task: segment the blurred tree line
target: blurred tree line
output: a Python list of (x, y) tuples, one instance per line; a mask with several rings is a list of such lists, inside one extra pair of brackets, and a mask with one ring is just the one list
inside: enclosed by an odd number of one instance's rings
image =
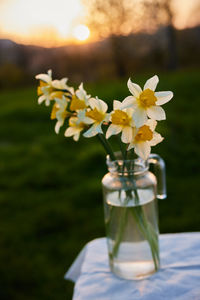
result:
[(88, 10), (87, 23), (92, 30), (93, 37), (97, 38), (98, 42), (89, 43), (80, 45), (67, 45), (63, 47), (51, 48), (32, 46), (19, 45), (9, 40), (0, 40), (0, 88), (4, 88), (17, 86), (32, 83), (34, 75), (41, 72), (46, 72), (49, 68), (53, 69), (54, 75), (59, 77), (66, 76), (75, 82), (100, 80), (115, 77), (120, 77), (129, 76), (136, 72), (142, 72), (150, 70), (156, 71), (171, 70), (178, 68), (195, 68), (200, 66), (199, 51), (200, 53), (200, 26), (181, 30), (176, 29), (174, 23), (176, 12), (173, 6), (173, 0), (134, 0), (130, 1), (124, 0), (110, 0), (106, 1), (100, 0), (83, 1)]

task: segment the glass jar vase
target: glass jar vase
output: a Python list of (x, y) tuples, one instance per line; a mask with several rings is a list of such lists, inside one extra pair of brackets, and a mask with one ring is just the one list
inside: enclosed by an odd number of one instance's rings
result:
[[(162, 199), (166, 198), (165, 175), (165, 167), (164, 162), (157, 154), (152, 154), (147, 161), (138, 158), (134, 160), (121, 160), (111, 161), (107, 156), (107, 164), (109, 172), (103, 177), (102, 181), (104, 201), (104, 210), (108, 250), (110, 267), (112, 272), (118, 276), (127, 279), (140, 279), (149, 276), (158, 270), (160, 265), (159, 252), (159, 232), (158, 219), (157, 198)], [(149, 163), (154, 164), (155, 170), (155, 175), (149, 171)]]

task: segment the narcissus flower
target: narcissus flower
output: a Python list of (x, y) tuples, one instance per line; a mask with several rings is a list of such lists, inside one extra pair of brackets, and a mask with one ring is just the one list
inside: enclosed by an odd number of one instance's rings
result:
[(51, 119), (57, 119), (57, 122), (55, 126), (55, 131), (58, 135), (61, 126), (63, 126), (65, 119), (71, 115), (72, 114), (67, 111), (68, 102), (64, 96), (61, 98), (63, 99), (55, 98), (55, 102), (52, 109), (51, 115)]
[(38, 99), (38, 103), (41, 104), (44, 100), (47, 107), (50, 103), (51, 98), (51, 94), (53, 91), (54, 90), (52, 86), (52, 71), (50, 70), (48, 70), (47, 74), (39, 74), (35, 76), (35, 78), (40, 80), (40, 84), (37, 89), (37, 93), (39, 97), (40, 96)]
[(107, 104), (104, 101), (97, 98), (90, 98), (89, 100), (89, 104), (91, 108), (92, 109), (87, 110), (85, 114), (87, 119), (85, 119), (85, 121), (88, 125), (90, 123), (93, 125), (82, 135), (85, 137), (92, 137), (98, 134), (99, 133), (103, 133), (101, 126), (102, 126), (103, 122), (108, 122), (109, 118), (109, 114), (106, 113), (108, 108)]
[(133, 138), (128, 148), (128, 150), (134, 148), (136, 154), (145, 160), (147, 159), (151, 151), (151, 146), (154, 146), (159, 143), (163, 140), (163, 137), (158, 133), (154, 131), (157, 124), (156, 120), (149, 119), (145, 124), (138, 128), (134, 128), (133, 131)]
[(37, 92), (40, 97), (38, 99), (38, 103), (40, 104), (45, 101), (46, 106), (49, 106), (51, 100), (54, 100), (55, 98), (59, 98), (61, 99), (63, 95), (67, 96), (73, 93), (73, 88), (69, 87), (66, 83), (68, 79), (66, 78), (64, 78), (60, 80), (52, 80), (52, 71), (50, 70), (46, 73), (48, 74), (40, 74), (35, 77), (35, 78), (40, 80), (40, 84), (38, 87)]
[(84, 123), (85, 117), (85, 111), (83, 111), (83, 110), (78, 112), (77, 117), (71, 117), (69, 120), (69, 126), (66, 130), (64, 135), (67, 137), (69, 137), (73, 136), (73, 139), (77, 142), (80, 136), (81, 131), (83, 131), (87, 126), (88, 125)]
[(70, 110), (73, 111), (77, 111), (88, 108), (89, 103), (90, 102), (88, 102), (91, 96), (87, 94), (83, 87), (83, 86), (82, 82), (78, 90), (72, 96), (72, 98), (70, 106)]
[(132, 138), (132, 129), (134, 125), (135, 125), (132, 117), (134, 110), (130, 108), (124, 109), (122, 109), (122, 104), (120, 101), (114, 100), (113, 105), (113, 109), (115, 109), (111, 113), (110, 119), (111, 123), (106, 133), (106, 138), (108, 139), (111, 135), (115, 135), (120, 133), (121, 132), (122, 132), (121, 141), (125, 143), (130, 143)]
[(130, 107), (134, 108), (133, 118), (135, 121), (136, 126), (141, 126), (147, 121), (148, 117), (155, 120), (162, 120), (166, 119), (165, 111), (163, 109), (160, 105), (164, 104), (171, 100), (173, 96), (173, 94), (171, 91), (155, 92), (155, 90), (159, 80), (157, 75), (153, 76), (153, 77), (146, 81), (143, 91), (140, 86), (134, 83), (129, 79), (128, 82), (128, 88), (132, 95), (124, 99), (123, 103), (123, 107)]

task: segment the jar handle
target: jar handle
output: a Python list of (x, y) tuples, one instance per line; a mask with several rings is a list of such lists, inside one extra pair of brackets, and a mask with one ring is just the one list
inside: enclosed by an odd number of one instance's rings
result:
[(165, 163), (164, 161), (159, 155), (151, 153), (148, 159), (148, 163), (153, 165), (153, 173), (155, 174), (157, 181), (157, 198), (160, 199), (165, 199), (167, 198), (166, 185), (166, 180)]

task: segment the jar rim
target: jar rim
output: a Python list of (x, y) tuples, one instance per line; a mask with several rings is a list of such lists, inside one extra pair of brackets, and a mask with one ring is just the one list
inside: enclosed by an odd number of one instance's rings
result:
[[(111, 160), (109, 155), (107, 155), (106, 158), (106, 163), (108, 167), (109, 172), (112, 173), (116, 173), (120, 175), (139, 175), (145, 172), (149, 169), (149, 165), (147, 159), (146, 161), (139, 157), (132, 159), (123, 160), (121, 157), (121, 159)], [(121, 154), (117, 152), (116, 151), (116, 156), (120, 156)]]

